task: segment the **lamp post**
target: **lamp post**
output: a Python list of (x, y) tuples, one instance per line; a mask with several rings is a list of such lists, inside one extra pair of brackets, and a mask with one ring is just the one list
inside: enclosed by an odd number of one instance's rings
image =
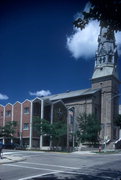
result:
[(105, 148), (104, 148), (106, 151), (106, 144), (108, 139), (107, 132), (107, 127), (108, 115), (107, 110), (108, 112), (108, 103), (110, 102), (115, 98), (121, 95), (121, 94), (117, 94), (112, 97), (108, 99), (107, 97), (106, 104), (106, 117), (105, 128), (105, 132), (104, 136), (105, 134), (104, 138)]

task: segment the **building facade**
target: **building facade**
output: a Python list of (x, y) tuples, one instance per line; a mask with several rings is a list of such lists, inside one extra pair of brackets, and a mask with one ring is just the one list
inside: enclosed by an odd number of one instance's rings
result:
[[(102, 142), (110, 140), (115, 140), (119, 138), (119, 127), (115, 126), (114, 122), (118, 114), (119, 110), (119, 85), (120, 83), (117, 70), (118, 60), (117, 50), (115, 42), (114, 32), (109, 28), (102, 27), (100, 33), (98, 40), (98, 48), (96, 52), (95, 63), (94, 71), (92, 77), (92, 87), (88, 89), (72, 91), (67, 91), (67, 92), (50, 96), (38, 98), (31, 100), (25, 100), (23, 103), (17, 102), (14, 104), (8, 104), (5, 106), (0, 105), (0, 126), (4, 126), (7, 122), (12, 121), (17, 121), (17, 128), (15, 136), (15, 140), (17, 143), (21, 143), (28, 146), (29, 148), (36, 147), (40, 147), (40, 149), (49, 149), (51, 145), (46, 136), (38, 136), (34, 133), (33, 128), (33, 118), (38, 116), (42, 119), (45, 119), (52, 123), (55, 121), (54, 117), (54, 113), (61, 112), (66, 114), (65, 122), (67, 123), (67, 133), (66, 146), (69, 147), (69, 146), (74, 147), (75, 145), (75, 139), (73, 134), (78, 128), (78, 124), (77, 119), (80, 113), (95, 114), (101, 123), (101, 128), (100, 137)], [(5, 139), (0, 138), (4, 143)]]
[(34, 118), (38, 117), (41, 119), (46, 119), (49, 123), (53, 123), (55, 121), (54, 117), (55, 109), (57, 113), (58, 116), (60, 114), (57, 112), (61, 112), (65, 114), (65, 123), (67, 120), (67, 109), (64, 103), (60, 100), (52, 102), (47, 98), (36, 98), (32, 100), (30, 100), (26, 99), (24, 102), (20, 103), (21, 102), (17, 102), (14, 104), (8, 104), (5, 106), (0, 105), (0, 126), (4, 126), (7, 122), (11, 122), (13, 121), (17, 122), (16, 132), (13, 139), (1, 137), (0, 140), (1, 141), (5, 144), (8, 143), (17, 143), (25, 146), (29, 148), (35, 147), (39, 147), (41, 149), (49, 149), (50, 145), (50, 142), (48, 142), (47, 137), (38, 135), (34, 130), (33, 126), (33, 122)]
[(77, 118), (80, 114), (85, 112), (86, 113), (90, 114), (95, 113), (100, 120), (100, 89), (86, 89), (84, 90), (80, 90), (67, 92), (46, 97), (38, 98), (31, 100), (26, 99), (25, 101), (21, 103), (17, 101), (15, 104), (8, 104), (5, 106), (0, 105), (0, 126), (4, 126), (7, 122), (13, 121), (17, 121), (17, 126), (15, 135), (14, 136), (14, 140), (10, 139), (6, 139), (2, 136), (0, 140), (4, 143), (12, 142), (24, 145), (28, 147), (29, 148), (39, 147), (41, 149), (50, 149), (51, 142), (47, 140), (47, 136), (39, 136), (34, 132), (33, 127), (33, 119), (36, 117), (40, 117), (40, 119), (45, 119), (50, 123), (52, 123), (56, 121), (54, 113), (59, 114), (59, 111), (60, 112), (65, 115), (64, 118), (67, 125), (67, 137), (65, 146), (68, 147), (70, 146), (73, 147), (75, 146), (75, 140), (73, 134), (78, 128)]

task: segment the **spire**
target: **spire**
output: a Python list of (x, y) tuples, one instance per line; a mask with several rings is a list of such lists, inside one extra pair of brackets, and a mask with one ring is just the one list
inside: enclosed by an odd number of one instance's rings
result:
[(100, 32), (98, 39), (98, 47), (96, 52), (95, 63), (95, 67), (92, 79), (100, 77), (108, 76), (109, 75), (113, 75), (118, 78), (117, 71), (117, 62), (118, 56), (117, 51), (117, 47), (115, 43), (115, 39), (114, 32), (109, 26), (107, 27), (101, 27)]
[(98, 38), (98, 48), (96, 54), (96, 62), (95, 64), (98, 68), (98, 66), (111, 65), (115, 65), (113, 64), (117, 65), (117, 57), (118, 59), (117, 53), (117, 49), (115, 43), (114, 31), (112, 30), (108, 27), (105, 27), (101, 28), (99, 37)]

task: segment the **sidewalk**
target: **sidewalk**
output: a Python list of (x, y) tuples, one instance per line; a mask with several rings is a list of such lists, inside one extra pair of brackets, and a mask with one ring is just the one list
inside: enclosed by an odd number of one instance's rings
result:
[(93, 154), (93, 155), (97, 153), (90, 151), (74, 151), (76, 152), (72, 152), (72, 154), (80, 154), (84, 155)]
[(1, 160), (0, 158), (0, 164), (3, 164), (16, 162), (25, 160), (25, 158), (11, 155), (7, 155), (3, 153), (2, 158)]

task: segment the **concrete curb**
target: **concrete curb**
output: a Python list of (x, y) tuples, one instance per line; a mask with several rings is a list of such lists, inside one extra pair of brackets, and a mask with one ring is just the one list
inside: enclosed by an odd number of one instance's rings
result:
[(97, 153), (90, 151), (74, 151), (76, 152), (72, 152), (71, 154), (75, 154), (86, 155), (95, 155)]
[(26, 158), (14, 156), (11, 155), (7, 156), (9, 155), (4, 155), (2, 160), (1, 158), (0, 160), (0, 164), (4, 164), (17, 162), (26, 160)]

